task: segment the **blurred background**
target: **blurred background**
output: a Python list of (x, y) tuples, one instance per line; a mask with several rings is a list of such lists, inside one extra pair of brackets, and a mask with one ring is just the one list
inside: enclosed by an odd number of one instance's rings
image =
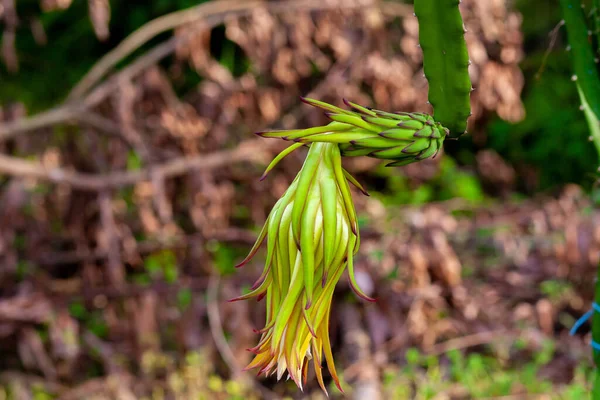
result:
[[(286, 158), (263, 183), (258, 180), (269, 161), (286, 143), (255, 137), (252, 132), (276, 128), (306, 127), (325, 122), (324, 115), (298, 101), (301, 94), (340, 105), (344, 99), (390, 111), (430, 111), (418, 40), (418, 24), (409, 3), (369, 0), (223, 0), (219, 1), (177, 0), (116, 1), (102, 0), (0, 0), (0, 399), (234, 399), (325, 398), (312, 378), (302, 394), (293, 384), (242, 373), (264, 320), (264, 304), (225, 302), (249, 287), (261, 272), (264, 252), (241, 270), (233, 269), (249, 250), (274, 203), (297, 173), (305, 153), (301, 150)], [(461, 0), (474, 88), (469, 133), (457, 141), (448, 141), (443, 156), (401, 168), (386, 168), (375, 159), (346, 159), (345, 165), (370, 192), (371, 198), (354, 191), (363, 241), (356, 263), (361, 286), (379, 300), (371, 305), (357, 299), (342, 279), (335, 296), (330, 330), (334, 354), (350, 399), (579, 399), (585, 396), (592, 367), (587, 325), (574, 338), (567, 335), (571, 325), (589, 307), (600, 246), (600, 192), (596, 187), (598, 161), (579, 104), (556, 0)]]

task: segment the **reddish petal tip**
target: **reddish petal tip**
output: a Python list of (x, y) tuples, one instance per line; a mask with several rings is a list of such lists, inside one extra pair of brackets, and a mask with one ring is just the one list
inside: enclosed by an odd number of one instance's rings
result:
[(260, 182), (264, 181), (267, 177), (267, 174), (263, 174), (265, 175), (262, 175), (259, 179)]
[(312, 304), (312, 300), (308, 301), (307, 302), (307, 303), (305, 307), (305, 310), (309, 310), (311, 308)]
[(376, 302), (376, 298), (372, 298), (361, 292), (351, 284), (352, 285), (350, 285), (354, 293), (360, 298), (366, 301), (371, 302)]

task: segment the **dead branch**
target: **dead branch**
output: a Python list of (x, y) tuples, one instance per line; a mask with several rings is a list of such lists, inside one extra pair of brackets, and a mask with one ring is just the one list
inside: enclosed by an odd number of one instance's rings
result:
[(241, 377), (242, 371), (226, 340), (223, 330), (220, 311), (218, 305), (220, 303), (219, 294), (220, 276), (214, 273), (209, 280), (207, 294), (207, 304), (209, 323), (213, 339), (218, 350), (233, 377), (238, 379)]
[(16, 157), (0, 154), (0, 173), (20, 177), (34, 178), (53, 183), (65, 183), (76, 189), (86, 191), (100, 191), (119, 188), (151, 179), (153, 173), (157, 173), (166, 178), (178, 176), (194, 170), (204, 170), (218, 168), (235, 162), (259, 160), (265, 151), (269, 151), (269, 145), (256, 139), (252, 139), (241, 143), (237, 148), (189, 158), (178, 158), (163, 164), (137, 171), (117, 172), (106, 174), (91, 174), (75, 172), (60, 168), (48, 168), (38, 162), (24, 160)]
[(117, 235), (117, 228), (115, 223), (110, 194), (108, 191), (101, 191), (98, 196), (98, 200), (101, 217), (101, 223), (105, 242), (107, 257), (108, 276), (113, 286), (121, 286), (125, 280), (125, 273), (121, 257), (121, 250), (118, 236)]

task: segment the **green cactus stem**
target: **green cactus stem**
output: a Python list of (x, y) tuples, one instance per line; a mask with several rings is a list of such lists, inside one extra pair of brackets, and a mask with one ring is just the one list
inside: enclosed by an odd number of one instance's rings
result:
[(414, 7), (415, 14), (419, 21), (419, 40), (423, 53), (424, 72), (429, 84), (429, 101), (434, 109), (434, 120), (450, 130), (450, 137), (457, 137), (465, 133), (467, 126), (467, 120), (471, 113), (470, 102), (470, 94), (472, 90), (468, 69), (470, 63), (464, 35), (465, 31), (462, 18), (458, 7), (460, 0), (415, 0)]

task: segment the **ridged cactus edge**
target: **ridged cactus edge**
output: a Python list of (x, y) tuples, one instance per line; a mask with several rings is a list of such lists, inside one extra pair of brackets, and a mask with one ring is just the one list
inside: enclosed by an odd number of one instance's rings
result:
[(450, 130), (450, 137), (457, 137), (465, 133), (467, 126), (467, 119), (471, 115), (470, 96), (472, 89), (468, 68), (470, 61), (464, 36), (465, 30), (459, 8), (460, 0), (414, 0), (414, 11), (419, 23), (419, 40), (423, 53), (424, 73), (429, 83), (429, 101), (433, 107), (435, 120)]

